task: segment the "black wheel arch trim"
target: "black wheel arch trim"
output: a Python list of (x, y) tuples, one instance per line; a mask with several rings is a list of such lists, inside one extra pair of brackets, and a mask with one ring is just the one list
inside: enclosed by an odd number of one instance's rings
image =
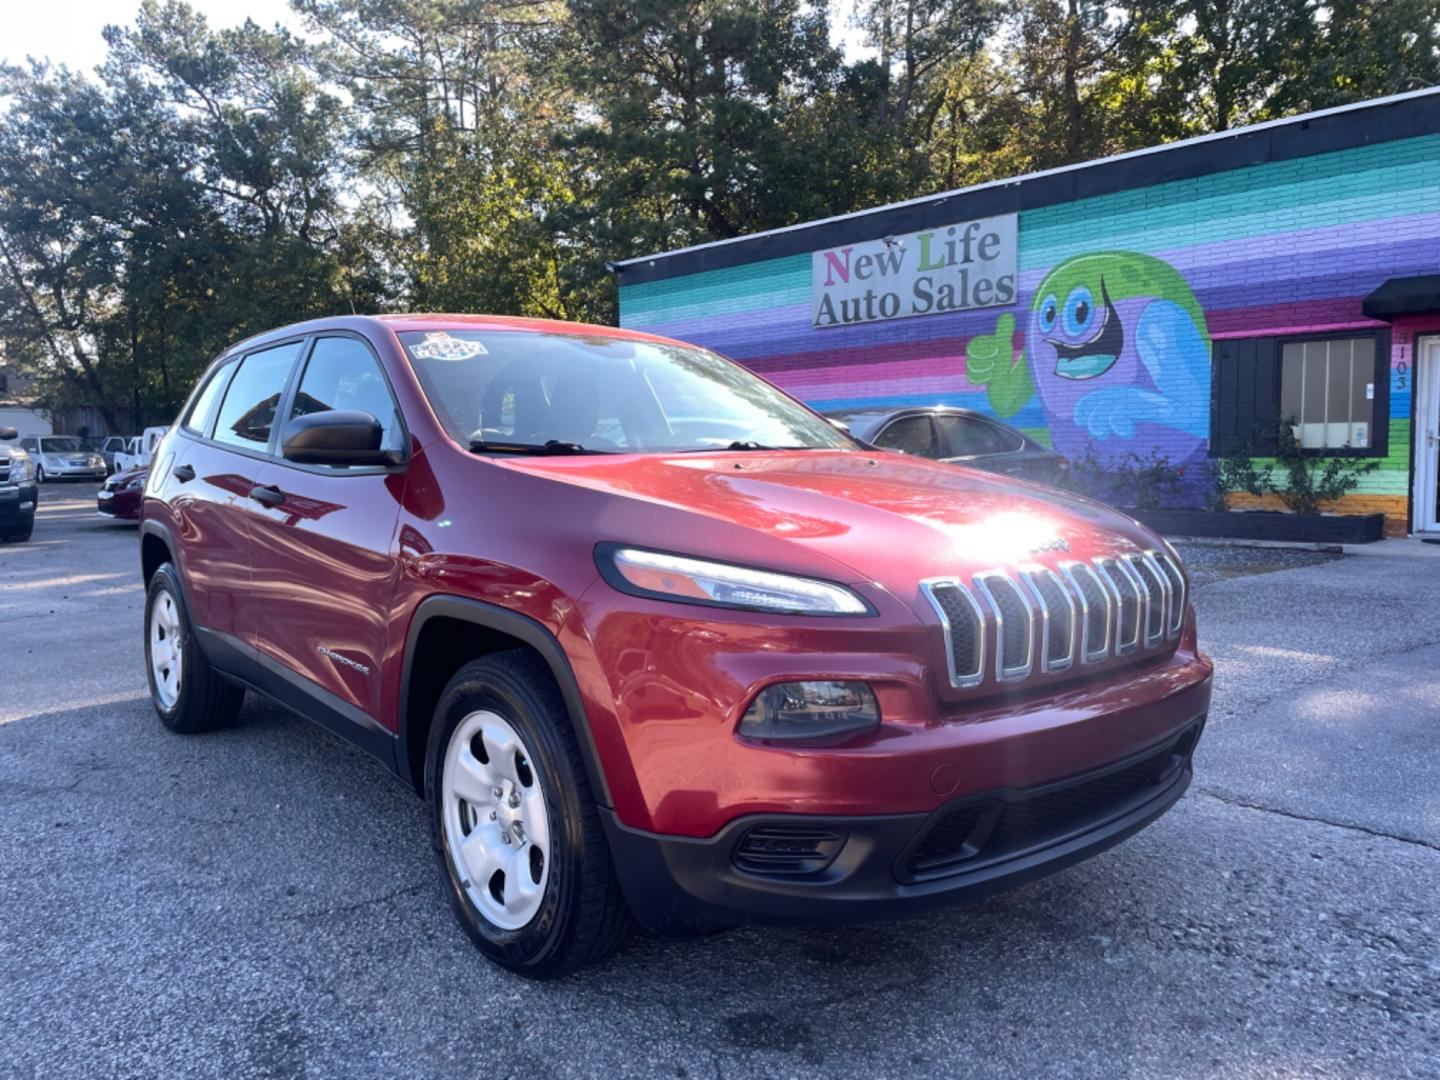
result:
[[(395, 768), (403, 780), (424, 797), (424, 776), (413, 776), (407, 752), (410, 740), (409, 703), (415, 648), (426, 623), (437, 617), (453, 618), (513, 637), (537, 652), (550, 670), (560, 690), (578, 739), (592, 793), (602, 807), (610, 810), (613, 804), (578, 683), (564, 649), (551, 631), (532, 617), (487, 602), (451, 595), (431, 595), (417, 605), (407, 633), (397, 708), (398, 722)], [(432, 718), (425, 717), (421, 721), (428, 724)]]
[(165, 523), (152, 519), (146, 519), (141, 521), (140, 530), (141, 542), (139, 546), (142, 565), (142, 576), (144, 567), (144, 539), (153, 536), (158, 538), (166, 547), (170, 555), (170, 560), (175, 566), (183, 589), (185, 585), (184, 576), (179, 554), (180, 548), (176, 542), (172, 530)]

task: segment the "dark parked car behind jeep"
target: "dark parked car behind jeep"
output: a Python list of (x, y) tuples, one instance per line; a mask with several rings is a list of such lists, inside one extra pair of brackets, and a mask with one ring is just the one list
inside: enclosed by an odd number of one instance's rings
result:
[(994, 472), (1043, 483), (1061, 483), (1068, 473), (1068, 460), (1022, 432), (990, 416), (970, 410), (943, 406), (929, 406), (892, 409), (852, 409), (826, 412), (827, 417), (838, 422), (859, 439), (883, 449)]
[(141, 504), (146, 658), (154, 705), (168, 727), (186, 733), (230, 722), (249, 687), (367, 748), (430, 803), (441, 872), (462, 924), (495, 961), (536, 977), (571, 970), (614, 949), (634, 919), (666, 931), (757, 921), (808, 922), (890, 917), (970, 898), (1058, 869), (1117, 843), (1165, 812), (1184, 792), (1210, 696), (1211, 663), (1199, 652), (1184, 570), (1166, 543), (1115, 511), (1053, 489), (867, 448), (751, 373), (699, 348), (617, 329), (481, 317), (338, 318), (288, 327), (236, 345), (212, 365), (155, 455)]

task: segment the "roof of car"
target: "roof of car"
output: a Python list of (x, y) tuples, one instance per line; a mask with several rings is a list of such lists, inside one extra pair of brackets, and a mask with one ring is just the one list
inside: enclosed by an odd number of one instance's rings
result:
[(396, 333), (455, 329), (476, 330), (481, 329), (558, 334), (562, 333), (674, 344), (681, 344), (673, 339), (622, 328), (560, 320), (498, 315), (451, 313), (401, 313), (397, 314), (331, 316), (277, 327), (235, 343), (226, 352), (248, 349), (269, 339), (330, 330), (364, 330), (384, 326)]
[(994, 418), (975, 410), (946, 405), (917, 405), (913, 406), (899, 406), (891, 408), (873, 407), (822, 410), (823, 415), (839, 418), (874, 417), (885, 417), (907, 413), (941, 413), (971, 416), (1002, 423)]

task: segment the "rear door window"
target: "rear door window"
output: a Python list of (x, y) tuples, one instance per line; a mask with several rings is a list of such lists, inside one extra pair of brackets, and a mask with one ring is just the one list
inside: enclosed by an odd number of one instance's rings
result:
[(292, 368), (302, 349), (304, 342), (292, 342), (246, 355), (241, 362), (227, 389), (218, 416), (213, 437), (220, 442), (254, 450), (267, 449), (277, 410)]

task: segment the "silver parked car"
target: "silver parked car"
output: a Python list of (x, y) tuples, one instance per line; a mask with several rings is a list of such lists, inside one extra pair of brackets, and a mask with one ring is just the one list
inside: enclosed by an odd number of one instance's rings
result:
[(37, 480), (41, 482), (58, 479), (103, 480), (108, 472), (104, 457), (92, 449), (78, 436), (28, 436), (21, 440), (21, 447), (28, 451), (35, 463)]

